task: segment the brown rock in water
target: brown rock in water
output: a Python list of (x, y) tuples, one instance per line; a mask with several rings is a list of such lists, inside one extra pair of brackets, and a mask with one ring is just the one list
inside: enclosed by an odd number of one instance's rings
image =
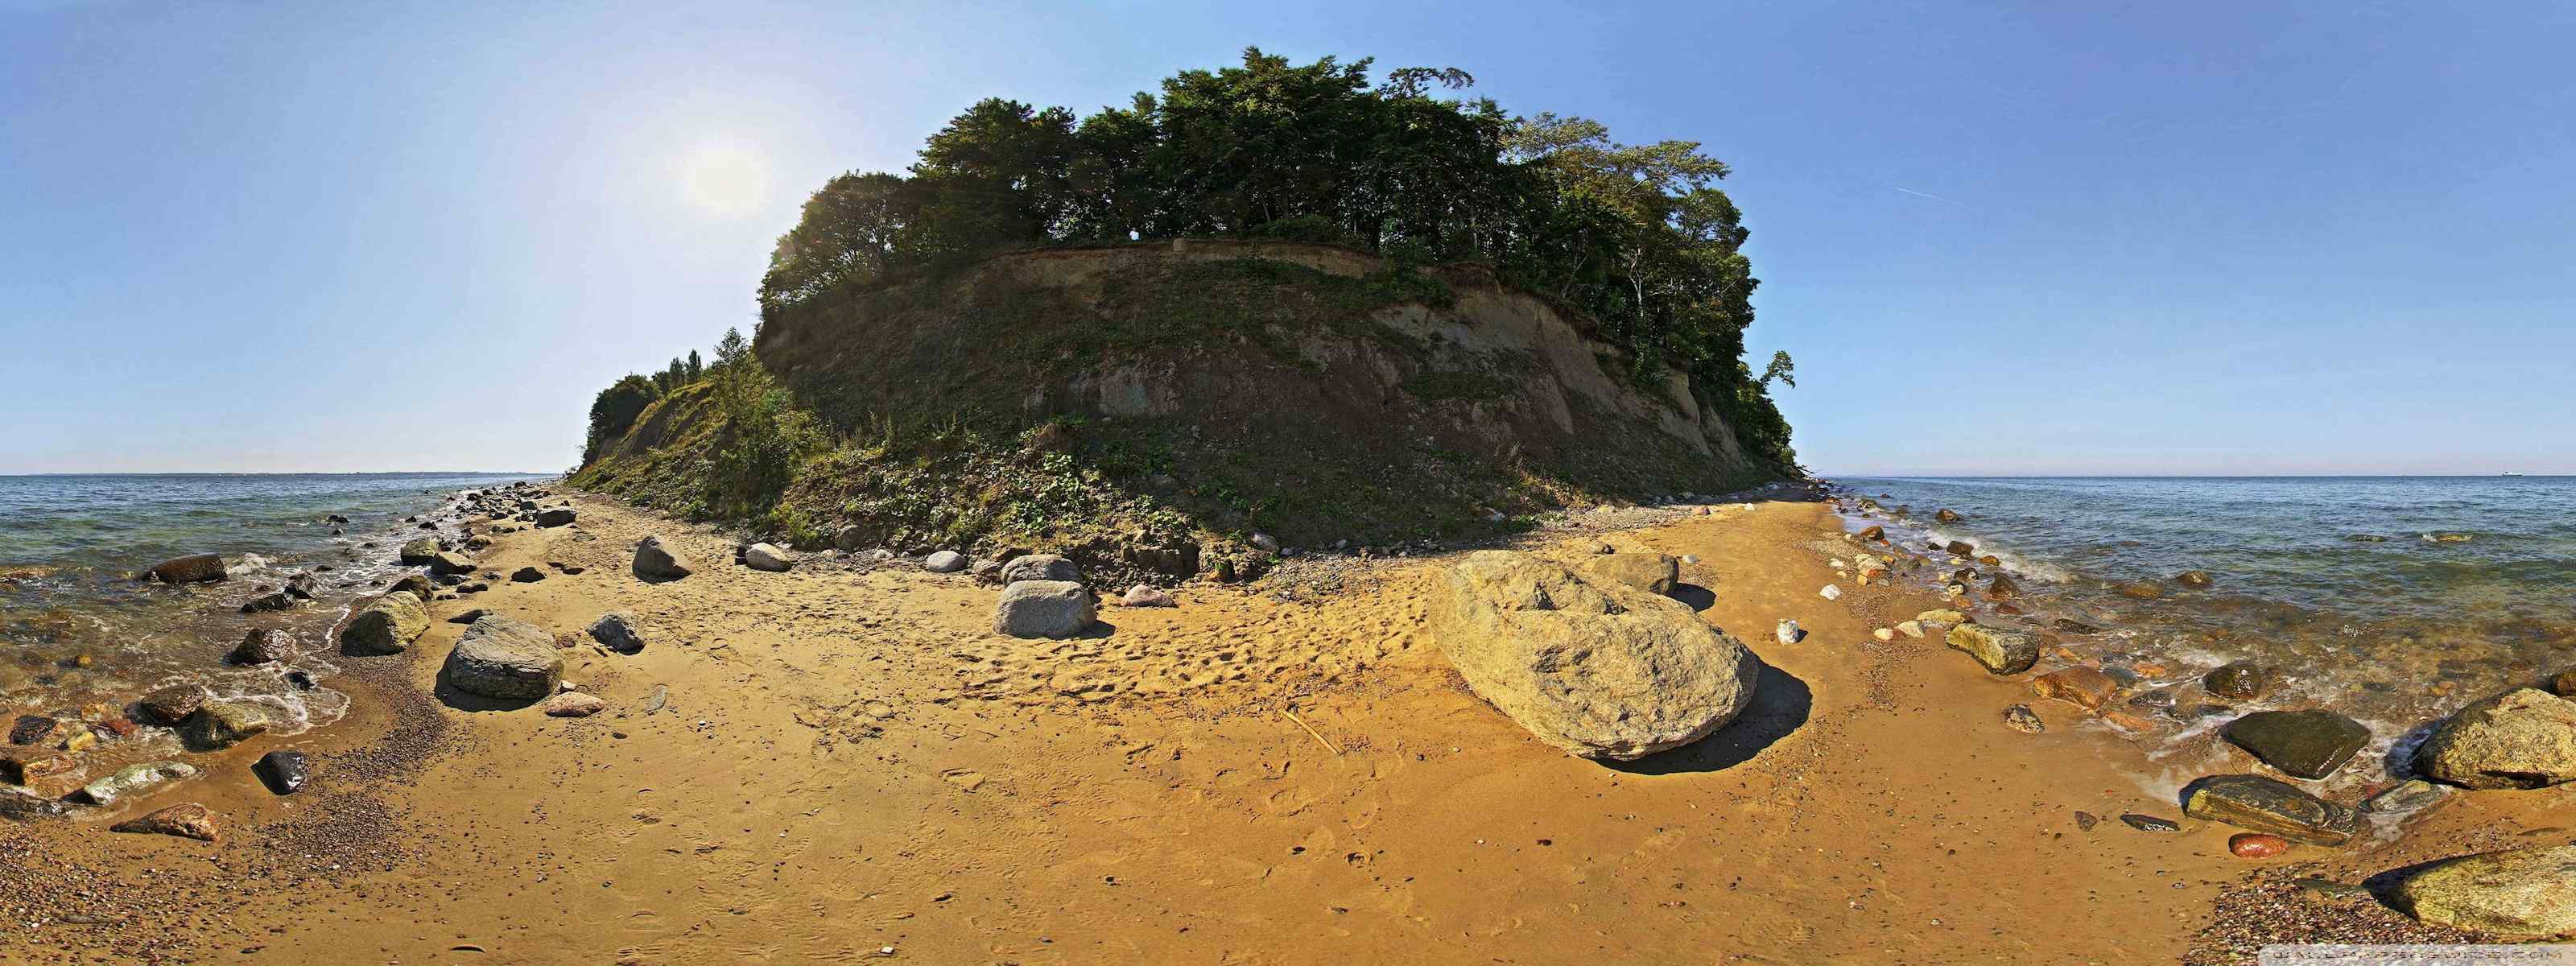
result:
[(179, 583), (221, 581), (228, 578), (226, 566), (220, 556), (215, 554), (199, 554), (164, 561), (149, 568), (143, 576), (147, 579), (168, 583)]
[(151, 722), (167, 726), (177, 725), (201, 708), (209, 694), (201, 685), (181, 684), (162, 688), (147, 694), (137, 702), (137, 706)]
[(8, 734), (8, 742), (13, 745), (32, 746), (50, 744), (65, 730), (62, 722), (52, 717), (43, 715), (21, 715), (15, 719)]
[(183, 740), (190, 749), (203, 752), (226, 748), (268, 731), (273, 724), (263, 706), (247, 701), (212, 701), (200, 708), (197, 713), (189, 717), (182, 729)]
[(1963, 558), (1969, 558), (1974, 556), (1974, 546), (1964, 541), (1952, 540), (1942, 549), (1951, 555)]
[(2068, 633), (2080, 635), (2089, 635), (2099, 633), (2101, 629), (2096, 626), (2068, 618), (2059, 618), (2053, 622), (2053, 626), (2057, 629)]
[(2262, 833), (2239, 833), (2229, 839), (2230, 853), (2241, 858), (2267, 858), (2276, 857), (2286, 852), (2291, 845), (2288, 841), (2278, 836)]
[(1989, 596), (1999, 598), (2006, 598), (2018, 596), (2018, 585), (2007, 575), (1997, 574), (1989, 584), (1987, 590)]
[(2359, 817), (2352, 809), (2316, 798), (2287, 783), (2257, 774), (2212, 775), (2192, 782), (2182, 793), (2185, 815), (2276, 835), (2297, 842), (2333, 847), (2347, 844), (2359, 831)]
[(290, 638), (282, 631), (271, 629), (253, 629), (227, 654), (226, 663), (237, 665), (258, 665), (278, 662), (290, 656)]
[(2576, 696), (2576, 669), (2570, 669), (2559, 673), (2552, 679), (2550, 690), (2559, 696), (2564, 697)]
[(1619, 583), (1658, 594), (1669, 594), (1678, 583), (1678, 560), (1672, 556), (1653, 553), (1614, 553), (1594, 557), (1584, 561), (1579, 569), (1585, 578), (1596, 583), (1605, 582)]
[(2176, 576), (2176, 582), (2188, 587), (2199, 589), (2210, 587), (2214, 582), (2213, 578), (2206, 572), (2198, 570), (2188, 570)]
[(2136, 599), (2149, 600), (2162, 598), (2165, 592), (2162, 586), (2152, 581), (2134, 581), (2119, 585), (2117, 589), (2120, 594)]
[(1428, 617), (1434, 637), (1471, 689), (1544, 742), (1584, 757), (1631, 760), (1698, 740), (1734, 719), (1752, 697), (1759, 664), (1740, 642), (1719, 633), (1683, 603), (1624, 583), (1588, 581), (1570, 569), (1508, 550), (1470, 553), (1433, 585)]
[(2450, 860), (2417, 872), (2397, 884), (2390, 896), (2397, 907), (2422, 921), (2514, 939), (2546, 939), (2576, 934), (2576, 844), (2492, 852)]
[(1872, 525), (1859, 532), (1858, 536), (1863, 540), (1881, 542), (1885, 542), (1885, 532), (1882, 525)]
[(1936, 510), (1935, 518), (1938, 522), (1947, 523), (1961, 522), (1964, 518), (1954, 511), (1946, 508)]
[(2416, 771), (2433, 779), (2479, 789), (2533, 789), (2576, 780), (2576, 702), (2526, 687), (2468, 705), (2439, 726), (2416, 751), (2413, 761)]
[(2204, 688), (2213, 696), (2240, 700), (2258, 698), (2271, 687), (2273, 675), (2269, 669), (2250, 661), (2237, 661), (2222, 666), (2206, 674), (2203, 679)]
[(2239, 718), (2222, 728), (2223, 738), (2274, 768), (2302, 779), (2320, 780), (2331, 776), (2369, 742), (2371, 735), (2367, 727), (2342, 714), (2322, 709), (2310, 709), (2295, 711), (2259, 711)]
[(2075, 666), (2054, 671), (2033, 680), (2033, 691), (2043, 698), (2068, 702), (2090, 710), (2100, 708), (2119, 692), (2121, 686), (2118, 681), (2102, 671), (2091, 667)]
[(2025, 672), (2035, 664), (2039, 654), (2039, 644), (2035, 638), (2025, 633), (1980, 625), (1961, 624), (1951, 628), (1944, 638), (1949, 647), (1968, 653), (1991, 673), (2000, 676)]
[(110, 827), (112, 832), (168, 835), (212, 843), (220, 842), (220, 834), (209, 810), (198, 804), (191, 803), (170, 806)]
[(2004, 709), (2001, 716), (2004, 724), (2013, 730), (2033, 734), (2044, 733), (2045, 729), (2044, 723), (2028, 705), (2015, 704)]

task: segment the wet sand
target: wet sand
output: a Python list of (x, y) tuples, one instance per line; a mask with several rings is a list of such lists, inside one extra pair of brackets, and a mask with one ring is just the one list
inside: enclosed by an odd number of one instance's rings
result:
[[(2563, 791), (2454, 794), (2395, 847), (2247, 862), (2226, 854), (2227, 828), (2187, 819), (2137, 777), (2154, 771), (2144, 748), (1929, 639), (1874, 642), (1869, 632), (1941, 603), (1924, 590), (1880, 584), (1820, 600), (1842, 528), (1825, 503), (1767, 503), (1702, 517), (1654, 511), (1649, 529), (1533, 540), (1530, 549), (1573, 556), (1603, 544), (1699, 556), (1682, 571), (1706, 619), (1745, 641), (1767, 664), (1752, 712), (1700, 744), (1625, 766), (1574, 759), (1537, 742), (1470, 693), (1422, 632), (1422, 588), (1437, 560), (1356, 565), (1338, 593), (1279, 598), (1280, 584), (1182, 587), (1178, 610), (1103, 608), (1108, 634), (1066, 642), (1010, 640), (990, 633), (993, 588), (905, 567), (760, 573), (730, 563), (731, 541), (602, 500), (577, 497), (578, 526), (495, 535), (486, 568), (584, 567), (432, 607), (432, 629), (404, 656), (348, 659), (355, 707), (338, 727), (198, 759), (208, 776), (141, 801), (122, 815), (192, 800), (216, 811), (224, 844), (106, 832), (107, 821), (0, 826), (0, 962), (513, 963), (843, 962), (879, 958), (938, 963), (1742, 962), (2133, 963), (2225, 956), (2207, 926), (2300, 928), (2244, 876), (2361, 875), (2545, 828), (2571, 804)], [(558, 719), (441, 694), (436, 669), (464, 628), (443, 619), (472, 607), (530, 620), (567, 642), (565, 677), (611, 705), (590, 719)], [(246, 763), (280, 745), (316, 753), (315, 786), (282, 800), (259, 788)], [(628, 572), (634, 541), (658, 531), (701, 565), (687, 580), (645, 585)], [(611, 609), (633, 610), (651, 641), (635, 656), (596, 649), (580, 631)], [(2289, 898), (2326, 925), (2390, 925), (2392, 913)], [(2039, 736), (2005, 728), (2000, 710), (2029, 702), (2049, 724)], [(2179, 833), (2140, 832), (2118, 822), (2129, 811), (2180, 820)], [(1783, 617), (1809, 631), (1799, 644), (1772, 640)]]

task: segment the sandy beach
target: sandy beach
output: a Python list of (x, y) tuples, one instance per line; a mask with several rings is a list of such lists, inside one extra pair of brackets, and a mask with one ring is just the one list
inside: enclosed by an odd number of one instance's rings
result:
[[(2411, 861), (2531, 842), (2511, 834), (2567, 802), (2561, 790), (2454, 796), (2393, 847), (2233, 859), (2226, 827), (2189, 819), (2145, 790), (2145, 747), (1926, 638), (1876, 642), (1869, 632), (1943, 603), (1928, 591), (1883, 583), (1821, 600), (1843, 527), (1821, 501), (1624, 511), (1533, 535), (1523, 549), (1568, 559), (1603, 546), (1691, 555), (1681, 593), (1764, 662), (1753, 709), (1701, 743), (1624, 765), (1571, 757), (1539, 743), (1468, 690), (1423, 631), (1422, 585), (1442, 559), (1320, 562), (1249, 586), (1187, 585), (1176, 609), (1104, 608), (1105, 632), (1067, 641), (1009, 639), (991, 632), (992, 588), (897, 561), (874, 567), (821, 557), (781, 575), (732, 564), (729, 538), (578, 494), (578, 525), (495, 534), (483, 564), (549, 576), (433, 605), (431, 630), (404, 655), (358, 659), (350, 720), (283, 742), (316, 755), (314, 786), (288, 798), (261, 789), (246, 765), (279, 742), (259, 739), (202, 762), (208, 773), (124, 810), (198, 801), (215, 813), (224, 842), (107, 833), (104, 821), (0, 826), (0, 960), (313, 963), (1082, 962), (2171, 962), (2251, 935), (2424, 931), (2362, 896), (2283, 885), (2300, 874), (2345, 882)], [(438, 677), (468, 607), (516, 616), (557, 635), (568, 681), (609, 704), (597, 717), (566, 720), (453, 692)], [(689, 579), (649, 585), (628, 572), (634, 543), (656, 532), (701, 565)], [(632, 656), (596, 646), (581, 629), (610, 609), (635, 613), (649, 643)], [(2003, 726), (2000, 708), (2031, 703), (2049, 727), (2035, 736)], [(2137, 831), (2115, 818), (2132, 812), (2180, 821), (2180, 832)], [(1769, 630), (1793, 617), (1808, 634), (1782, 645)]]

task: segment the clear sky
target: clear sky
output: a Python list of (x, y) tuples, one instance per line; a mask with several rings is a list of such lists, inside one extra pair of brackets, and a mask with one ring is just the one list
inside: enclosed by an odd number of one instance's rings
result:
[(1595, 116), (1623, 140), (1697, 139), (1736, 170), (1726, 186), (1746, 212), (1760, 288), (1752, 350), (1794, 354), (1801, 385), (1778, 391), (1804, 461), (1823, 473), (2576, 472), (2576, 4), (1758, 4), (1276, 3), (1074, 4), (165, 4), (0, 2), (0, 472), (204, 470), (554, 470), (574, 461), (591, 394), (622, 372), (653, 369), (751, 319), (758, 273), (805, 193), (842, 169), (899, 169), (945, 117), (987, 94), (1093, 110), (1181, 69), (1230, 63), (1241, 47), (1467, 69), (1508, 108)]

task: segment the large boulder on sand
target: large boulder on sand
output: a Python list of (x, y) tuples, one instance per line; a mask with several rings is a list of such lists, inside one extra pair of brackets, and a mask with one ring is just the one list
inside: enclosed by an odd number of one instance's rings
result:
[(435, 560), (437, 554), (445, 549), (444, 542), (436, 537), (423, 537), (404, 543), (398, 551), (398, 562), (404, 566), (427, 566)]
[(2526, 687), (2474, 703), (2458, 711), (2419, 746), (2412, 760), (2416, 771), (2428, 777), (2477, 789), (2534, 789), (2576, 780), (2576, 702)]
[(1678, 560), (1672, 556), (1655, 553), (1610, 553), (1589, 558), (1581, 564), (1582, 575), (1589, 581), (1624, 584), (1658, 594), (1669, 594), (1678, 583)]
[(694, 568), (683, 558), (668, 548), (664, 540), (656, 534), (643, 539), (636, 548), (632, 569), (637, 578), (649, 581), (675, 580), (689, 576)]
[(1022, 638), (1063, 638), (1077, 635), (1090, 628), (1096, 619), (1096, 603), (1081, 584), (1069, 581), (1023, 580), (1009, 584), (1003, 591), (997, 604), (994, 626), (996, 633)]
[(1591, 581), (1562, 566), (1508, 550), (1472, 553), (1432, 586), (1429, 626), (1443, 650), (1474, 691), (1543, 741), (1583, 757), (1628, 760), (1697, 741), (1733, 720), (1753, 694), (1759, 664), (1741, 644), (1706, 624), (1685, 604), (1621, 581)]
[(535, 520), (536, 524), (541, 527), (557, 527), (571, 524), (577, 519), (577, 511), (570, 507), (556, 507), (543, 510), (538, 513)]
[(401, 653), (429, 627), (429, 620), (420, 598), (409, 591), (393, 591), (376, 598), (352, 617), (341, 633), (342, 647), (352, 653), (370, 655)]
[(2035, 664), (2039, 654), (2039, 645), (2035, 637), (2027, 633), (1982, 625), (1961, 623), (1951, 628), (1944, 638), (1949, 647), (1968, 653), (1992, 674), (2001, 676), (2017, 674), (2027, 671)]
[(215, 554), (199, 554), (163, 561), (148, 569), (143, 576), (147, 579), (168, 583), (219, 581), (227, 579), (227, 568), (222, 558)]
[(753, 569), (769, 572), (785, 572), (793, 566), (794, 555), (785, 549), (769, 543), (756, 543), (744, 548), (742, 558), (745, 565)]
[(2346, 716), (2323, 708), (2291, 711), (2258, 711), (2236, 719), (2222, 729), (2223, 738), (2270, 766), (2302, 779), (2321, 780), (2332, 775), (2371, 741), (2369, 728)]
[(2576, 844), (2485, 853), (2449, 860), (2410, 875), (2391, 890), (2394, 904), (2422, 921), (2516, 939), (2539, 939), (2576, 935)]
[(556, 694), (563, 664), (560, 651), (544, 630), (520, 620), (491, 614), (471, 624), (449, 655), (443, 668), (448, 682), (459, 690), (489, 698), (508, 700), (536, 700)]

